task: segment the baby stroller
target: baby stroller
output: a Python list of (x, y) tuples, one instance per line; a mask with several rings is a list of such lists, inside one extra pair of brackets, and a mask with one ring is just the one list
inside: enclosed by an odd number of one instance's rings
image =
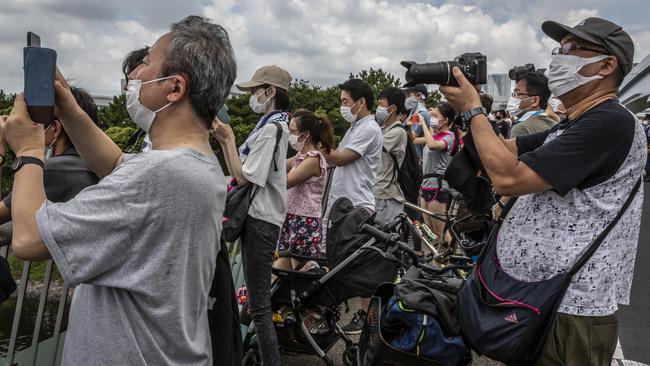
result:
[[(402, 223), (403, 217), (383, 225), (379, 230), (372, 226), (373, 214), (362, 208), (354, 208), (348, 198), (340, 198), (333, 204), (330, 214), (330, 226), (327, 237), (327, 259), (314, 259), (323, 267), (328, 266), (330, 271), (320, 270), (303, 272), (297, 270), (272, 269), (276, 278), (272, 288), (272, 306), (279, 345), (283, 352), (318, 355), (326, 365), (333, 365), (333, 360), (326, 354), (339, 339), (344, 340), (346, 349), (343, 355), (343, 362), (347, 365), (356, 364), (357, 348), (336, 322), (340, 319), (340, 310), (342, 302), (355, 297), (370, 297), (380, 283), (394, 281), (398, 268), (403, 266), (398, 259), (403, 248), (397, 246), (398, 240), (382, 241), (371, 236), (366, 232), (373, 229), (381, 233), (387, 232), (392, 234), (383, 234), (393, 238), (400, 238), (395, 232), (396, 227)], [(243, 341), (244, 353), (244, 364), (250, 365), (259, 364), (258, 351), (255, 336), (254, 326), (250, 326)], [(313, 318), (314, 311), (322, 324), (316, 332), (306, 317)], [(242, 324), (251, 325), (244, 306), (242, 313)], [(299, 260), (314, 260), (313, 258), (295, 257)]]

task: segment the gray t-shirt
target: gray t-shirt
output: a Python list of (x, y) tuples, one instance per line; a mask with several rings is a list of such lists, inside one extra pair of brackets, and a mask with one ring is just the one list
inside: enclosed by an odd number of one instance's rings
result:
[[(64, 202), (69, 200), (75, 196), (82, 190), (88, 186), (96, 184), (99, 179), (93, 172), (89, 170), (74, 148), (70, 147), (64, 151), (61, 155), (54, 156), (44, 161), (44, 171), (43, 173), (44, 187), (47, 199), (53, 202)], [(11, 209), (11, 193), (2, 200), (6, 206)]]
[(433, 140), (445, 142), (446, 146), (445, 150), (435, 150), (429, 149), (425, 144), (423, 152), (423, 175), (433, 174), (444, 175), (447, 167), (451, 159), (451, 153), (454, 148), (455, 140), (454, 133), (450, 131), (442, 131), (433, 136)]
[[(397, 175), (399, 168), (404, 160), (408, 137), (406, 132), (401, 126), (401, 122), (397, 121), (390, 125), (382, 127), (383, 139), (383, 147), (373, 192), (376, 199), (392, 199), (400, 201), (404, 201), (404, 196), (399, 184)], [(396, 159), (399, 165), (396, 169), (393, 157)]]
[(191, 149), (178, 149), (170, 151), (155, 150), (137, 155), (126, 155), (123, 163), (96, 185), (88, 187), (67, 203), (45, 202), (37, 212), (38, 229), (65, 281), (76, 288), (72, 302), (63, 357), (63, 365), (209, 365), (212, 359), (207, 316), (208, 294), (213, 277), (218, 249), (226, 191), (225, 177), (215, 156), (204, 156)]

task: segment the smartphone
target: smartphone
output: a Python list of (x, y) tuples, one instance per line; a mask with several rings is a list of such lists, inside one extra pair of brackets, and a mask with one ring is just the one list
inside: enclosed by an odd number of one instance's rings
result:
[(52, 123), (54, 116), (54, 87), (57, 53), (52, 49), (40, 47), (40, 37), (32, 32), (27, 32), (27, 42), (28, 46), (23, 49), (24, 71), (24, 96), (28, 111), (32, 120), (37, 123), (48, 124)]
[(28, 31), (27, 34), (27, 47), (41, 47), (41, 41), (40, 36), (39, 36), (35, 33)]
[(220, 109), (217, 114), (217, 118), (222, 122), (225, 124), (230, 124), (230, 118), (228, 113), (228, 109), (226, 105), (224, 104)]

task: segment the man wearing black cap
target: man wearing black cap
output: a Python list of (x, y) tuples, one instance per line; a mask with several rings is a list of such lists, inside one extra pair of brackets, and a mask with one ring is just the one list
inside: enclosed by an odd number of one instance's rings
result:
[(572, 280), (559, 307), (557, 316), (536, 364), (543, 365), (609, 365), (617, 343), (618, 329), (617, 304), (629, 304), (643, 198), (642, 186), (636, 194), (633, 188), (643, 174), (646, 158), (646, 142), (643, 129), (632, 113), (617, 101), (618, 89), (624, 77), (632, 68), (634, 48), (630, 37), (620, 26), (601, 18), (588, 18), (573, 28), (549, 20), (542, 25), (543, 32), (561, 44), (554, 51), (548, 70), (549, 87), (565, 106), (568, 118), (548, 131), (503, 141), (496, 136), (482, 110), (478, 94), (458, 69), (453, 69), (461, 87), (440, 87), (443, 94), (462, 114), (464, 122), (470, 125), (478, 153), (498, 194), (520, 197), (505, 219), (497, 240), (497, 253), (502, 269), (517, 280), (533, 282), (543, 280), (568, 271), (582, 254), (614, 219), (629, 197), (633, 196), (632, 202), (595, 252)]

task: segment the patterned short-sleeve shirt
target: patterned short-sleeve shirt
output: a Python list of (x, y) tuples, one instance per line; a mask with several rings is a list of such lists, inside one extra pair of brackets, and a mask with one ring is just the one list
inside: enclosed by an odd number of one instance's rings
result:
[[(546, 132), (517, 139), (520, 159), (549, 183), (554, 189), (520, 197), (506, 218), (499, 234), (497, 255), (505, 272), (522, 281), (540, 281), (568, 271), (582, 254), (618, 213), (644, 169), (647, 152), (643, 128), (633, 115), (616, 101), (607, 101), (594, 108), (575, 121), (566, 121)], [(618, 304), (629, 303), (640, 224), (644, 188), (640, 188), (629, 208), (585, 266), (575, 275), (559, 309), (563, 313), (587, 316), (602, 316), (615, 313)]]

